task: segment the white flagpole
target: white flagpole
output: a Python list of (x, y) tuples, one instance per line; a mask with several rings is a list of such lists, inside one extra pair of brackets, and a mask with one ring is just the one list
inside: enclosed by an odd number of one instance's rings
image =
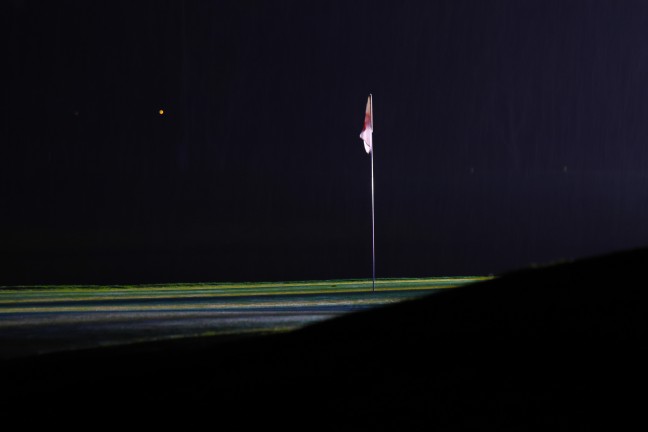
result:
[(370, 103), (372, 131), (371, 159), (371, 182), (372, 204), (372, 256), (373, 272), (372, 293), (375, 292), (376, 275), (375, 252), (375, 247), (374, 206), (374, 168), (373, 157), (374, 153), (373, 136), (373, 98), (370, 93)]

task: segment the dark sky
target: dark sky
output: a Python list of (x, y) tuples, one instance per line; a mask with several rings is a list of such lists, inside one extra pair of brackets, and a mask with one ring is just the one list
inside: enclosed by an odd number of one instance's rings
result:
[(382, 1), (48, 1), (12, 0), (0, 5), (3, 62), (0, 167), (0, 284), (39, 283), (118, 283), (280, 280), (371, 277), (371, 221), (370, 160), (359, 138), (367, 95), (374, 94), (377, 276), (394, 277), (495, 274), (529, 266), (648, 245), (648, 3), (644, 1), (482, 0)]

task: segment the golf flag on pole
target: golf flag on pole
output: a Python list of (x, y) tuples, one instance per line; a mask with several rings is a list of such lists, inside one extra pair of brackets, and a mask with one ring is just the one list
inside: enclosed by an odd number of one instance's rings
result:
[(372, 152), (372, 143), (373, 121), (372, 99), (372, 95), (369, 95), (367, 102), (365, 113), (364, 127), (359, 137), (364, 141), (364, 147), (368, 155)]
[(372, 221), (372, 265), (373, 269), (372, 276), (372, 292), (375, 292), (376, 276), (375, 244), (374, 211), (374, 176), (373, 161), (374, 157), (372, 136), (373, 130), (373, 107), (372, 94), (369, 94), (365, 111), (365, 115), (364, 126), (360, 136), (364, 143), (365, 150), (371, 157), (371, 199)]

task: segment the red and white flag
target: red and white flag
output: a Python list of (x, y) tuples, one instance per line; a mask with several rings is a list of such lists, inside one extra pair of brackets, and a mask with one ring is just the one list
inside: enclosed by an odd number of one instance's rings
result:
[(369, 95), (366, 107), (364, 125), (363, 129), (359, 137), (364, 141), (364, 148), (369, 155), (372, 151), (373, 116), (372, 101), (372, 95)]

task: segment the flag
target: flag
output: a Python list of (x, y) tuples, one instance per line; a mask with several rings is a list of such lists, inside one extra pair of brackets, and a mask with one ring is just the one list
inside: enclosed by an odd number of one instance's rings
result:
[(372, 99), (372, 95), (369, 95), (367, 102), (365, 113), (364, 127), (359, 137), (364, 141), (364, 147), (367, 153), (370, 154), (373, 148), (372, 145), (373, 120)]

